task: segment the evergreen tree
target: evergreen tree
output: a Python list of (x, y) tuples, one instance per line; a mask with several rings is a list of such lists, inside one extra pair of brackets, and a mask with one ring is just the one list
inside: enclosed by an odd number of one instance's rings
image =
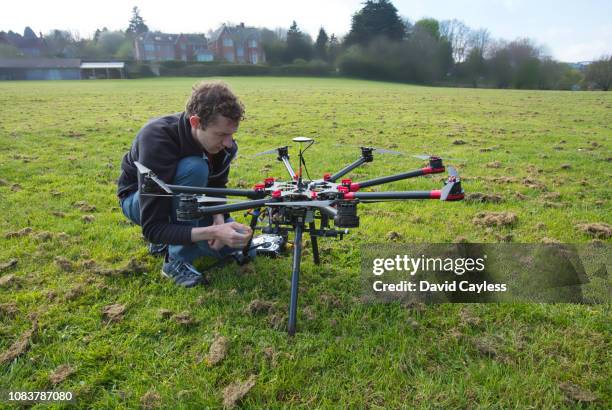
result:
[(286, 49), (285, 61), (290, 63), (297, 59), (311, 60), (312, 52), (311, 40), (298, 28), (297, 24), (294, 20), (292, 24), (287, 32), (286, 39), (287, 48)]
[(321, 27), (316, 40), (315, 45), (315, 49), (318, 57), (322, 60), (326, 61), (328, 58), (328, 36), (323, 27)]
[(129, 21), (129, 25), (126, 32), (132, 34), (141, 34), (149, 31), (148, 27), (145, 23), (143, 18), (140, 16), (140, 12), (138, 7), (134, 6), (132, 10), (132, 16)]
[(382, 36), (392, 40), (401, 41), (406, 35), (406, 28), (396, 9), (389, 0), (367, 0), (363, 8), (353, 15), (351, 29), (345, 40), (347, 45), (358, 44), (365, 46), (377, 36)]

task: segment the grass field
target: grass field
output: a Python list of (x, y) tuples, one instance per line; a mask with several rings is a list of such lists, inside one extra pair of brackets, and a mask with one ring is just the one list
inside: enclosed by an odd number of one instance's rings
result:
[[(230, 175), (235, 185), (250, 186), (266, 176), (285, 177), (283, 166), (271, 157), (251, 157), (256, 152), (288, 144), (291, 137), (302, 135), (317, 138), (307, 163), (312, 177), (335, 171), (359, 156), (357, 148), (340, 148), (337, 144), (379, 146), (414, 154), (439, 154), (466, 160), (447, 162), (459, 168), (466, 193), (483, 193), (485, 201), (387, 203), (361, 208), (361, 225), (342, 241), (322, 240), (322, 264), (316, 267), (307, 255), (302, 266), (298, 335), (290, 340), (285, 333), (291, 258), (274, 261), (259, 258), (249, 270), (232, 266), (210, 272), (211, 286), (184, 290), (160, 278), (161, 260), (148, 256), (139, 228), (124, 221), (115, 194), (120, 160), (140, 127), (150, 118), (182, 110), (194, 79), (58, 82), (0, 82), (0, 284), (0, 391), (56, 390), (74, 392), (77, 405), (90, 408), (137, 407), (187, 408), (223, 406), (224, 389), (233, 382), (256, 381), (242, 401), (243, 407), (460, 408), (610, 408), (612, 404), (612, 323), (609, 305), (517, 304), (406, 306), (361, 303), (359, 248), (361, 243), (398, 242), (552, 242), (585, 243), (597, 238), (610, 243), (612, 93), (554, 92), (433, 88), (339, 79), (230, 78), (226, 79), (247, 106), (247, 117), (236, 136), (241, 150)], [(352, 176), (357, 180), (418, 168), (425, 163), (412, 157), (379, 156)], [(518, 220), (510, 226), (484, 228), (473, 222), (479, 212), (512, 212)], [(432, 189), (441, 187), (441, 176), (393, 183), (388, 189)], [(208, 354), (213, 342), (222, 353), (217, 359)], [(103, 313), (105, 307), (116, 304), (113, 311)], [(252, 300), (262, 301), (258, 312)]]

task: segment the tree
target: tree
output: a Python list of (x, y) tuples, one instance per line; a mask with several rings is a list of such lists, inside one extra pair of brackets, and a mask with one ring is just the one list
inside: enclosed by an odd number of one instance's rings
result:
[(608, 91), (612, 85), (612, 55), (608, 55), (600, 58), (600, 59), (589, 64), (586, 70), (585, 80), (589, 83), (593, 84), (604, 91)]
[(339, 56), (342, 50), (340, 42), (337, 37), (333, 34), (332, 34), (329, 40), (328, 53), (328, 61), (330, 61), (333, 65)]
[(323, 27), (321, 27), (318, 34), (315, 44), (315, 50), (318, 58), (325, 61), (328, 59), (328, 36)]
[(406, 35), (406, 28), (396, 9), (389, 0), (367, 0), (363, 8), (352, 16), (352, 20), (351, 29), (345, 39), (346, 45), (358, 44), (365, 46), (376, 37), (381, 36), (391, 40), (401, 41)]
[(149, 31), (148, 27), (145, 23), (143, 18), (140, 16), (140, 12), (138, 7), (134, 6), (132, 10), (132, 16), (129, 21), (129, 25), (126, 32), (132, 34), (141, 34)]
[(294, 20), (292, 24), (287, 32), (286, 39), (287, 48), (286, 49), (285, 61), (291, 63), (297, 59), (310, 60), (312, 56), (312, 46), (310, 37), (301, 32)]
[(471, 36), (471, 31), (469, 27), (459, 20), (454, 19), (452, 20), (442, 21), (439, 26), (439, 30), (440, 36), (451, 43), (453, 60), (456, 63), (463, 62), (468, 55)]
[(416, 22), (414, 26), (414, 33), (425, 33), (432, 37), (435, 41), (440, 39), (440, 30), (438, 21), (436, 19), (429, 18), (425, 19), (422, 19)]
[(67, 57), (66, 53), (69, 47), (75, 43), (75, 39), (74, 39), (72, 34), (68, 31), (54, 29), (44, 36), (44, 40), (48, 48), (49, 55), (56, 57)]

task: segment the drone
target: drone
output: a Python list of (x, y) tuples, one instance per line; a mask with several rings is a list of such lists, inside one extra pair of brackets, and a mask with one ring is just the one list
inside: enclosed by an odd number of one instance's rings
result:
[[(296, 331), (299, 280), (303, 238), (304, 234), (309, 234), (314, 264), (320, 264), (318, 238), (342, 238), (353, 228), (359, 227), (358, 205), (373, 202), (434, 199), (444, 201), (458, 201), (464, 198), (460, 177), (453, 167), (445, 167), (440, 156), (415, 156), (428, 161), (428, 166), (403, 173), (356, 182), (344, 176), (358, 167), (374, 160), (374, 153), (401, 154), (395, 151), (363, 146), (360, 157), (334, 174), (326, 173), (319, 179), (310, 179), (303, 153), (316, 142), (310, 137), (296, 137), (291, 140), (299, 144), (298, 165), (297, 172), (291, 165), (288, 146), (279, 147), (255, 155), (277, 154), (277, 161), (282, 162), (290, 177), (289, 181), (282, 181), (272, 177), (265, 178), (262, 183), (255, 184), (253, 189), (240, 189), (184, 186), (167, 184), (141, 163), (134, 162), (142, 177), (140, 188), (141, 194), (178, 197), (178, 205), (176, 209), (176, 219), (182, 221), (193, 221), (201, 219), (208, 215), (248, 211), (244, 216), (250, 217), (250, 229), (261, 230), (262, 234), (251, 239), (237, 260), (240, 264), (248, 262), (248, 250), (256, 249), (257, 254), (273, 257), (281, 256), (285, 252), (289, 234), (293, 232), (293, 254), (288, 326), (288, 335), (293, 336)], [(447, 168), (449, 175), (442, 189), (426, 191), (363, 192), (363, 189), (405, 179), (446, 172)], [(246, 198), (240, 200), (226, 196)]]

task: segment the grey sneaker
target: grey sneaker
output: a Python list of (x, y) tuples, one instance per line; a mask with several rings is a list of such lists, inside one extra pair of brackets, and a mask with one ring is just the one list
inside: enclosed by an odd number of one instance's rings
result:
[(149, 243), (148, 246), (148, 250), (150, 255), (155, 256), (165, 256), (168, 250), (168, 245), (166, 244), (159, 244)]
[(203, 275), (190, 264), (179, 260), (170, 261), (166, 255), (165, 263), (162, 268), (162, 276), (172, 279), (178, 285), (186, 287), (192, 287), (205, 282)]

